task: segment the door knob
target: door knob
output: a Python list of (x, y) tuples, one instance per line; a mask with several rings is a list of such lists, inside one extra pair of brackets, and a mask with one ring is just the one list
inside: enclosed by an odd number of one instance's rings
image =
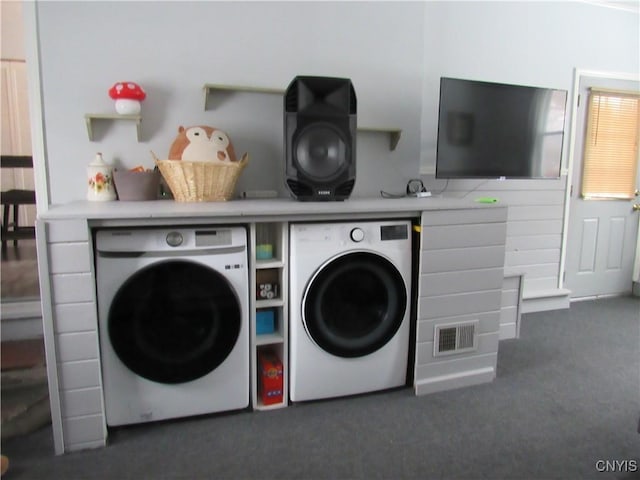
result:
[(635, 211), (640, 211), (640, 204), (633, 204), (632, 208), (634, 212)]

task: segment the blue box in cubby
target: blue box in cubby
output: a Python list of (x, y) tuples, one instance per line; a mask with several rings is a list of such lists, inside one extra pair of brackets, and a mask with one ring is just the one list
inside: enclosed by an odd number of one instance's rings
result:
[(271, 309), (266, 310), (260, 310), (256, 312), (256, 335), (266, 334), (270, 334), (275, 332), (275, 312)]

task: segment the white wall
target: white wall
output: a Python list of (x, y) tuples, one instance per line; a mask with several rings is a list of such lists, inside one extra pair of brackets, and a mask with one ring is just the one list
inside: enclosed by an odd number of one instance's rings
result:
[[(428, 174), (435, 171), (439, 78), (443, 76), (564, 89), (571, 93), (575, 68), (603, 71), (634, 73), (640, 71), (640, 21), (637, 13), (585, 3), (561, 1), (553, 2), (526, 1), (508, 2), (445, 2), (426, 2), (425, 15), (425, 66), (422, 119), (421, 169)], [(568, 139), (565, 135), (565, 154)], [(569, 95), (568, 107), (572, 101)]]
[[(166, 155), (180, 125), (208, 124), (228, 131), (238, 153), (249, 152), (251, 160), (237, 188), (277, 189), (288, 196), (282, 182), (283, 158), (283, 127), (282, 96), (247, 93), (224, 97), (218, 109), (204, 111), (202, 87), (206, 82), (284, 88), (297, 75), (335, 76), (352, 78), (358, 99), (358, 125), (401, 128), (404, 133), (396, 151), (389, 152), (387, 135), (361, 132), (357, 142), (357, 178), (354, 196), (378, 195), (380, 189), (397, 190), (419, 171), (422, 81), (424, 3), (412, 2), (40, 2), (37, 9), (47, 155), (52, 205), (85, 198), (85, 167), (100, 150), (106, 159), (128, 168), (139, 164), (152, 167), (150, 148), (160, 156)], [(123, 79), (139, 82), (149, 94), (142, 107), (142, 142), (136, 142), (135, 129), (125, 122), (99, 124), (96, 142), (89, 142), (85, 127), (84, 113), (113, 113), (113, 103), (106, 93), (112, 84)]]
[[(400, 128), (404, 131), (396, 152), (389, 152), (387, 136), (362, 132), (357, 141), (357, 179), (354, 196), (377, 196), (380, 190), (402, 193), (408, 179), (423, 173), (427, 188), (438, 192), (445, 182), (431, 178), (435, 167), (439, 77), (448, 76), (565, 89), (571, 93), (574, 69), (635, 73), (640, 70), (640, 25), (638, 14), (581, 2), (431, 2), (311, 2), (42, 2), (37, 7), (46, 150), (51, 204), (85, 198), (85, 168), (97, 150), (120, 166), (151, 165), (150, 148), (160, 156), (167, 152), (179, 125), (209, 124), (228, 131), (239, 153), (249, 152), (252, 160), (240, 179), (238, 189), (276, 189), (288, 196), (283, 184), (282, 101), (279, 95), (241, 94), (219, 97), (219, 107), (205, 112), (201, 87), (207, 82), (285, 88), (296, 74), (351, 77), (358, 95), (358, 125)], [(547, 181), (510, 180), (500, 183), (451, 181), (447, 188), (450, 195), (494, 195), (510, 204), (506, 262), (507, 272), (525, 272), (524, 296), (543, 296), (562, 285), (560, 280), (566, 178)], [(149, 95), (143, 106), (142, 142), (137, 142), (133, 126), (119, 123), (100, 125), (95, 143), (88, 141), (83, 114), (112, 112), (113, 106), (105, 91), (117, 80), (135, 80), (145, 87)], [(568, 167), (568, 135), (564, 138), (564, 169)], [(566, 132), (571, 131), (567, 112)]]
[(561, 268), (564, 209), (565, 203), (566, 175), (558, 180), (453, 180), (448, 182), (434, 179), (436, 152), (439, 80), (443, 76), (564, 89), (568, 91), (563, 167), (565, 174), (568, 167), (569, 138), (573, 80), (575, 67), (597, 71), (637, 73), (640, 69), (640, 21), (637, 13), (579, 2), (484, 2), (427, 2), (425, 10), (425, 69), (422, 114), (421, 169), (423, 180), (428, 189), (437, 192), (446, 187), (445, 195), (470, 198), (492, 196), (509, 205), (505, 262), (505, 275), (524, 273), (525, 311), (558, 308), (567, 305), (566, 296), (571, 293), (562, 289)]

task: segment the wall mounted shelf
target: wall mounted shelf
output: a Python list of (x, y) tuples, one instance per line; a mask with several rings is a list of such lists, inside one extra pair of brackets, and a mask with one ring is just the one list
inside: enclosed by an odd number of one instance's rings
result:
[(89, 140), (94, 142), (93, 127), (93, 122), (106, 120), (117, 121), (122, 120), (135, 122), (136, 126), (136, 132), (138, 141), (140, 141), (141, 135), (141, 123), (142, 117), (138, 114), (129, 115), (113, 114), (85, 114), (85, 118)]
[(376, 132), (389, 134), (389, 149), (394, 152), (400, 139), (403, 130), (390, 128), (372, 127), (358, 127), (357, 131), (366, 132), (371, 132), (376, 133)]
[[(216, 92), (237, 92), (284, 95), (285, 90), (277, 88), (261, 87), (243, 86), (216, 84), (210, 84), (208, 83), (203, 86), (204, 100), (204, 109), (208, 111), (209, 97)], [(395, 150), (401, 137), (402, 129), (373, 127), (358, 127), (357, 130), (362, 132), (383, 133), (389, 134), (390, 141), (389, 148), (392, 152)]]

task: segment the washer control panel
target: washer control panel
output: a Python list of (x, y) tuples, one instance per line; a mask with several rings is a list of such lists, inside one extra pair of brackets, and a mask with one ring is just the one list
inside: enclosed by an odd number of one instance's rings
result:
[(204, 225), (200, 227), (180, 228), (137, 229), (107, 228), (99, 230), (96, 235), (96, 250), (100, 252), (124, 252), (140, 254), (169, 251), (194, 252), (204, 250), (211, 251), (215, 250), (223, 253), (246, 249), (247, 243), (247, 229), (242, 226), (225, 227)]

